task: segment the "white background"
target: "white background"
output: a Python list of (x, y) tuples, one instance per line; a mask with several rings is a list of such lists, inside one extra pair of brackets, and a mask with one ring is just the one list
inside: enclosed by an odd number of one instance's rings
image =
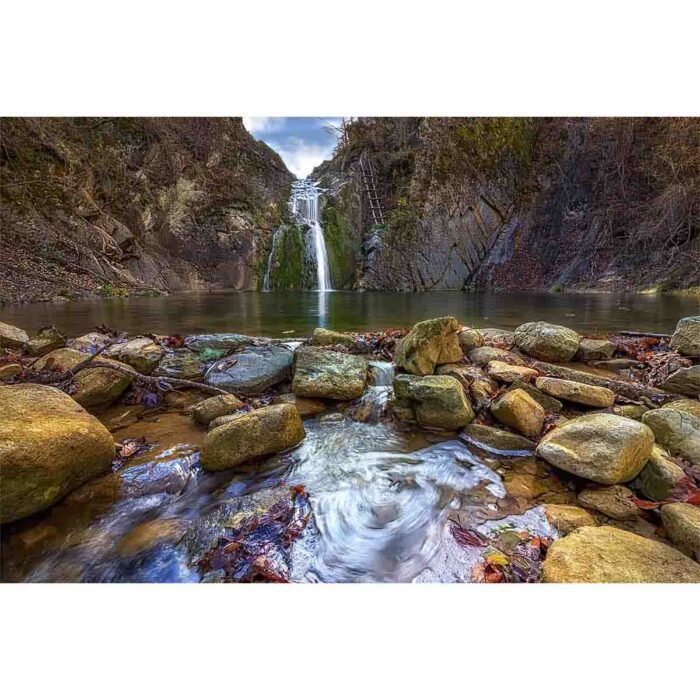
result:
[[(606, 1), (420, 2), (266, 0), (255, 3), (199, 1), (37, 2), (4, 5), (0, 38), (0, 115), (189, 115), (308, 116), (318, 115), (698, 115), (698, 15), (691, 2)], [(0, 692), (7, 698), (283, 698), (590, 698), (697, 697), (699, 586), (273, 586), (7, 585), (0, 586)]]

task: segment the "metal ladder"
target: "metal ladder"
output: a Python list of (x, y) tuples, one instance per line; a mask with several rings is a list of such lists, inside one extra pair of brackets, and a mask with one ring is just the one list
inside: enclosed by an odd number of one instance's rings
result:
[(380, 225), (384, 224), (384, 218), (382, 212), (380, 200), (377, 192), (376, 181), (371, 161), (367, 155), (363, 151), (359, 161), (360, 170), (362, 178), (362, 182), (372, 218), (375, 225)]

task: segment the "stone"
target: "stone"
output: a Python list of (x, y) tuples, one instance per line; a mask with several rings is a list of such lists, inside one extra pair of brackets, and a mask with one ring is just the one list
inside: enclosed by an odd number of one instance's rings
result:
[(533, 357), (548, 362), (566, 362), (572, 359), (579, 347), (580, 337), (575, 331), (562, 326), (555, 325), (540, 321), (522, 324), (514, 331), (514, 340), (518, 348)]
[(474, 412), (461, 384), (457, 379), (449, 376), (428, 376), (418, 377), (404, 374), (395, 376), (393, 384), (396, 399), (408, 399), (415, 411), (416, 419), (419, 424), (424, 426), (451, 430), (455, 430), (468, 424), (474, 419)]
[(289, 348), (279, 345), (250, 346), (232, 355), (226, 357), (214, 363), (206, 373), (205, 382), (219, 388), (243, 394), (259, 394), (291, 377), (294, 354)]
[(469, 351), (468, 358), (471, 363), (478, 366), (486, 366), (492, 361), (500, 361), (510, 365), (526, 366), (525, 359), (512, 352), (498, 348), (487, 346), (482, 346)]
[(551, 396), (581, 405), (599, 408), (609, 407), (613, 405), (615, 396), (611, 390), (603, 387), (597, 387), (573, 381), (546, 377), (538, 377), (535, 382), (536, 388)]
[(463, 355), (457, 334), (460, 326), (456, 319), (452, 317), (442, 317), (417, 323), (401, 342), (394, 356), (394, 363), (407, 373), (417, 375), (429, 375), (434, 373), (436, 365), (459, 361)]
[(578, 349), (574, 355), (574, 359), (584, 362), (606, 360), (610, 359), (614, 353), (615, 347), (613, 343), (606, 339), (601, 339), (581, 338)]
[(483, 328), (479, 330), (484, 339), (484, 343), (488, 345), (493, 344), (502, 346), (511, 347), (514, 345), (514, 336), (513, 332), (495, 328)]
[(551, 544), (542, 567), (542, 581), (552, 583), (700, 583), (700, 565), (674, 548), (660, 542), (640, 536), (616, 527), (602, 526), (598, 527), (582, 527)]
[(633, 503), (634, 493), (626, 487), (621, 485), (614, 485), (600, 488), (586, 488), (579, 493), (578, 500), (582, 506), (600, 512), (609, 517), (618, 520), (634, 519), (638, 514), (638, 507)]
[(629, 481), (637, 476), (651, 455), (655, 437), (649, 428), (638, 421), (606, 413), (593, 413), (570, 420), (546, 434), (537, 446), (536, 454), (553, 466), (600, 484), (612, 485)]
[(2, 485), (0, 492), (0, 524), (23, 518), (48, 508), (67, 494), (94, 477), (108, 470), (115, 455), (114, 441), (106, 428), (65, 393), (56, 388), (32, 384), (23, 384), (15, 386), (0, 386), (0, 478)]
[(486, 371), (491, 378), (507, 383), (511, 383), (518, 380), (526, 382), (527, 380), (540, 376), (537, 370), (527, 367), (515, 365), (511, 365), (498, 360), (494, 360), (488, 363)]
[(666, 409), (673, 409), (682, 411), (696, 417), (700, 418), (700, 401), (692, 399), (680, 399), (661, 406)]
[(224, 334), (207, 334), (187, 336), (184, 341), (186, 347), (198, 353), (209, 350), (221, 350), (227, 352), (232, 352), (237, 351), (252, 343), (253, 339), (248, 336), (234, 333), (226, 333)]
[(11, 363), (0, 366), (0, 381), (4, 380), (9, 379), (21, 373), (23, 368), (21, 364), (16, 363)]
[(273, 401), (273, 404), (290, 404), (296, 407), (299, 413), (302, 418), (311, 417), (324, 411), (328, 408), (323, 401), (316, 399), (299, 397), (292, 393), (278, 395)]
[(683, 481), (686, 476), (683, 469), (671, 460), (670, 456), (659, 444), (654, 444), (651, 455), (633, 485), (645, 498), (658, 501), (665, 500), (677, 485)]
[(204, 374), (202, 362), (196, 354), (188, 350), (178, 350), (173, 353), (167, 354), (163, 357), (153, 372), (154, 376), (162, 376), (171, 378), (188, 380), (193, 381), (201, 380)]
[(459, 332), (458, 337), (461, 348), (463, 353), (467, 353), (471, 350), (480, 347), (484, 345), (484, 338), (480, 332), (476, 329), (471, 328), (467, 328)]
[(616, 359), (594, 361), (590, 362), (591, 366), (598, 368), (616, 372), (634, 367), (640, 364), (638, 360), (623, 358), (614, 358)]
[(618, 415), (636, 420), (641, 421), (643, 415), (650, 409), (644, 405), (628, 404), (630, 405), (621, 405), (615, 404), (613, 407), (613, 412)]
[(0, 321), (0, 348), (16, 349), (23, 348), (29, 339), (28, 334), (23, 330)]
[(149, 374), (159, 363), (165, 352), (163, 347), (147, 337), (137, 337), (128, 341), (116, 344), (107, 349), (104, 354), (109, 357), (116, 359), (132, 367), (138, 372), (144, 374)]
[(548, 412), (557, 413), (561, 411), (564, 405), (558, 400), (544, 393), (532, 385), (519, 380), (517, 380), (511, 384), (508, 390), (520, 389), (526, 392), (534, 399)]
[(41, 356), (66, 345), (66, 339), (54, 326), (50, 326), (41, 329), (37, 335), (29, 340), (26, 344), (27, 351), (34, 356)]
[(535, 443), (520, 435), (490, 426), (483, 425), (475, 423), (471, 423), (460, 433), (460, 437), (468, 443), (473, 443), (480, 447), (484, 445), (484, 449), (502, 452), (510, 452), (514, 451), (521, 452), (534, 453), (535, 447)]
[(545, 504), (543, 507), (548, 522), (562, 534), (567, 535), (580, 527), (595, 527), (597, 524), (594, 517), (585, 509), (577, 506), (560, 504)]
[(176, 519), (156, 519), (137, 525), (118, 542), (117, 549), (119, 555), (126, 558), (140, 555), (162, 544), (173, 544), (179, 541), (186, 531), (186, 523)]
[(670, 392), (696, 396), (700, 393), (700, 364), (691, 367), (681, 368), (676, 371), (667, 378), (663, 383), (659, 385), (661, 389)]
[[(268, 406), (242, 415), (236, 419), (209, 432), (204, 439), (201, 455), (201, 467), (209, 471), (219, 471), (242, 466), (254, 459), (273, 454), (296, 446), (305, 436), (303, 424), (296, 408), (288, 404)], [(255, 470), (254, 466), (247, 464), (245, 470)]]
[(301, 397), (346, 400), (357, 398), (364, 393), (367, 378), (368, 364), (365, 358), (315, 347), (300, 347), (295, 352), (295, 362), (292, 389), (294, 394)]
[(536, 437), (542, 429), (545, 416), (545, 409), (528, 394), (519, 389), (508, 392), (493, 401), (490, 408), (492, 414), (502, 423), (514, 429), (528, 437)]
[(311, 346), (335, 346), (339, 345), (352, 350), (356, 345), (355, 340), (351, 335), (328, 330), (324, 328), (316, 328), (313, 333), (310, 342)]
[(196, 423), (207, 424), (219, 417), (230, 414), (242, 408), (245, 404), (235, 396), (231, 394), (220, 394), (206, 399), (196, 404), (192, 409), (192, 416)]
[(678, 322), (670, 343), (672, 349), (681, 354), (696, 358), (700, 357), (700, 316), (681, 318)]
[(147, 408), (142, 405), (116, 405), (108, 409), (99, 415), (98, 419), (111, 433), (130, 426), (136, 423)]
[(207, 428), (209, 431), (220, 426), (230, 422), (238, 418), (240, 414), (238, 413), (234, 413), (221, 416), (214, 419), (209, 423)]
[(83, 335), (68, 342), (68, 347), (73, 350), (91, 355), (106, 347), (113, 340), (110, 336), (102, 333), (94, 332)]
[(662, 506), (661, 511), (662, 522), (667, 534), (676, 547), (685, 554), (691, 556), (700, 562), (700, 507), (687, 503), (673, 503)]
[(652, 430), (657, 443), (668, 450), (672, 455), (679, 455), (696, 464), (700, 464), (700, 418), (680, 410), (663, 408), (647, 411), (642, 418), (643, 423)]

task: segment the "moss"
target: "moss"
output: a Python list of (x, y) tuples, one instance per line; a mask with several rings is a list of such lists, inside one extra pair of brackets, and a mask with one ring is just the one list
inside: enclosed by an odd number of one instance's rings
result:
[(297, 225), (287, 225), (279, 233), (274, 244), (275, 248), (272, 259), (272, 266), (270, 272), (270, 288), (275, 289), (298, 289), (304, 287), (305, 275), (305, 267), (304, 263), (305, 253), (304, 236), (306, 227), (301, 227)]
[(353, 236), (347, 219), (343, 214), (342, 207), (334, 199), (322, 209), (322, 222), (328, 257), (332, 287), (341, 289), (353, 287), (355, 272), (355, 257), (356, 251), (352, 241)]
[(110, 297), (124, 297), (128, 296), (128, 292), (126, 289), (112, 285), (111, 283), (107, 283), (98, 287), (97, 292), (99, 295), (107, 298)]

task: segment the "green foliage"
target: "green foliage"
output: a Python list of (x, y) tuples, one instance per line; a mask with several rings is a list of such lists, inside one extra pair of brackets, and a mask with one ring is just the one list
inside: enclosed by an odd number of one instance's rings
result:
[(270, 285), (272, 289), (299, 289), (304, 287), (304, 238), (307, 227), (301, 227), (297, 225), (287, 225), (280, 232), (277, 238), (277, 243), (272, 258), (272, 265), (270, 273)]
[(387, 224), (387, 240), (394, 244), (412, 240), (420, 234), (420, 216), (414, 205), (405, 197), (400, 197), (397, 202), (395, 207), (389, 214)]
[(126, 289), (112, 285), (111, 283), (107, 283), (98, 287), (97, 292), (100, 296), (107, 298), (116, 297), (128, 297), (128, 292)]

